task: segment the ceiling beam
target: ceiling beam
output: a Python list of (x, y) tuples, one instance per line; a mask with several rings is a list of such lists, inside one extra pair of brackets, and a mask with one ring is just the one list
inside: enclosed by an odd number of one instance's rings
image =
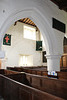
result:
[(65, 0), (49, 0), (56, 4), (59, 8), (59, 9), (67, 11), (67, 1)]
[(67, 4), (66, 3), (62, 3), (60, 4), (59, 5), (59, 9), (62, 9), (67, 8)]

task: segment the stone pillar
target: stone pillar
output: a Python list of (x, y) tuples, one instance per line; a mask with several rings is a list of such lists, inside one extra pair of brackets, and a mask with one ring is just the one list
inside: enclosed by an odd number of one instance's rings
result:
[(60, 71), (60, 61), (61, 55), (46, 55), (47, 61), (47, 70), (51, 72), (52, 71)]

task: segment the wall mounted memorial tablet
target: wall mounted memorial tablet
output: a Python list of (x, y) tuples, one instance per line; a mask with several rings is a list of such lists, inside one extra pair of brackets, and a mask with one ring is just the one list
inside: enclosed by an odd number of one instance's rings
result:
[(65, 33), (66, 29), (66, 25), (58, 20), (54, 18), (52, 18), (52, 27), (64, 33)]

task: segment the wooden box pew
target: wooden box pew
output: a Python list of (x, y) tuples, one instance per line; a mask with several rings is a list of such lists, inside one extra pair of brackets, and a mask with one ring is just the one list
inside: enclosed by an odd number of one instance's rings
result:
[[(57, 77), (51, 76), (49, 76), (47, 71), (43, 71), (33, 70), (28, 70), (30, 69), (24, 71), (24, 72), (32, 74), (45, 76), (56, 78), (61, 79), (66, 79), (67, 81), (67, 72), (62, 72), (64, 71), (58, 72), (57, 73), (58, 76)], [(4, 75), (9, 74), (13, 74), (18, 73), (20, 72), (8, 70), (0, 69), (0, 74), (6, 74)]]
[(61, 71), (66, 72), (67, 72), (67, 67), (61, 67)]
[(30, 69), (27, 69), (23, 70), (24, 72), (32, 74), (32, 70)]
[(31, 66), (14, 66), (14, 68), (26, 69), (30, 69), (39, 68), (36, 66), (37, 67)]
[(9, 70), (21, 72), (28, 72), (27, 69), (25, 69), (21, 67), (7, 67), (7, 70)]
[[(28, 67), (22, 66), (21, 67), (18, 67), (18, 66), (17, 67), (16, 66), (11, 68), (11, 67), (7, 67), (7, 69), (13, 69), (14, 70), (15, 69), (16, 70), (18, 69), (18, 70), (25, 69), (27, 70), (27, 69), (40, 70), (43, 69), (43, 70), (46, 70), (46, 66), (36, 66), (36, 67), (34, 66), (32, 67), (32, 66), (29, 67), (29, 66)], [(14, 68), (14, 69), (13, 68)]]
[(10, 69), (10, 70), (22, 72), (23, 70), (23, 68), (19, 67), (21, 68), (16, 67), (18, 68), (15, 67), (13, 68)]
[(22, 66), (20, 67), (17, 66), (17, 68), (15, 65), (14, 70), (21, 72), (22, 72), (24, 68)]
[[(17, 70), (17, 68), (20, 72), (22, 68), (23, 69), (30, 69), (39, 70), (44, 69), (42, 70), (47, 71), (47, 67), (46, 66), (42, 67), (44, 66), (38, 67), (27, 67), (23, 66), (19, 67), (18, 66), (16, 67), (7, 67), (7, 69), (12, 70)], [(60, 67), (61, 71), (67, 71), (67, 67)]]
[[(48, 75), (48, 72), (47, 71), (43, 71), (43, 70), (34, 70), (34, 69), (22, 69), (22, 68), (20, 68), (20, 72), (22, 72), (22, 70), (23, 70), (23, 72), (30, 73), (30, 74), (41, 75), (41, 76), (48, 76), (48, 77), (58, 78), (58, 79), (67, 79), (67, 72), (64, 72), (65, 71), (57, 72), (57, 77), (51, 76), (51, 75)], [(17, 70), (16, 71), (18, 71), (19, 72), (18, 68), (16, 68)], [(14, 70), (15, 70), (15, 69)]]
[(48, 76), (48, 71), (42, 71), (42, 76)]
[(23, 69), (23, 73), (24, 72), (32, 74), (44, 76), (56, 78), (61, 79), (67, 79), (67, 72), (61, 71), (62, 72), (57, 72), (57, 76), (48, 75), (48, 71), (45, 71), (41, 70), (43, 71), (39, 70), (29, 69)]
[(23, 68), (21, 67), (7, 67), (7, 70), (19, 71), (19, 72), (23, 71)]
[(0, 74), (4, 75), (15, 74), (19, 73), (20, 72), (10, 70), (0, 69)]
[(7, 67), (8, 70), (14, 70), (14, 67)]
[(55, 79), (51, 79), (47, 77), (44, 76), (44, 77), (36, 75), (34, 75), (26, 73), (25, 74), (23, 73), (19, 74), (14, 74), (8, 75), (6, 76), (14, 80), (24, 84), (35, 88), (41, 90), (45, 92), (47, 92), (51, 94), (62, 98), (67, 99), (67, 81), (63, 80)]
[(5, 74), (5, 73), (4, 69), (0, 69), (0, 74)]
[(57, 72), (58, 78), (61, 79), (66, 79), (67, 81), (67, 72), (66, 72), (60, 71), (62, 72)]
[(18, 73), (14, 74), (4, 75), (16, 81), (26, 85), (31, 86), (29, 82), (26, 77), (25, 73), (23, 71), (22, 73)]
[(34, 68), (32, 69), (33, 68), (27, 69), (29, 68), (24, 68), (20, 67), (19, 69), (19, 67), (11, 68), (8, 67), (6, 68), (14, 71), (23, 72), (21, 71), (28, 73), (38, 75), (48, 75), (47, 72), (48, 71), (41, 70), (43, 71), (39, 70), (35, 70)]
[(39, 69), (43, 68), (47, 68), (47, 66), (21, 66), (22, 68), (27, 69), (38, 69), (41, 68)]
[(43, 71), (42, 69), (42, 71), (40, 70), (28, 69), (23, 69), (23, 73), (24, 72), (32, 74), (39, 75), (45, 76), (43, 75), (47, 76), (48, 74), (48, 72), (47, 71)]
[(16, 81), (6, 77), (0, 74), (0, 93), (3, 97), (5, 100), (65, 100), (61, 98), (50, 94), (39, 90), (28, 86), (20, 83)]
[(24, 72), (32, 74), (44, 76), (56, 78), (61, 79), (67, 79), (67, 72), (61, 71), (62, 72), (57, 72), (57, 76), (48, 75), (48, 71), (45, 71), (41, 70), (43, 71), (39, 70), (30, 69), (27, 69), (23, 70)]
[(50, 79), (50, 78), (43, 76), (45, 77), (41, 76), (40, 76), (29, 74), (26, 73), (26, 77), (29, 82), (30, 82), (31, 86), (41, 90), (45, 92), (47, 92), (54, 95), (65, 99), (66, 100), (67, 100), (67, 80), (54, 79)]
[(33, 74), (37, 75), (37, 71), (32, 69), (31, 70), (31, 74)]
[(38, 66), (37, 67), (33, 67), (27, 68), (29, 67), (25, 68), (26, 67), (22, 68), (28, 70), (33, 70), (37, 71), (38, 70), (42, 71), (42, 70), (46, 71), (47, 70), (46, 67)]

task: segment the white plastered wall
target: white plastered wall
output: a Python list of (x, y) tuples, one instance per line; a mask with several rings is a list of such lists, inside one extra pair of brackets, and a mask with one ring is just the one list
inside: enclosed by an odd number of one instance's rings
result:
[[(33, 26), (28, 25), (18, 22), (17, 23), (14, 27), (14, 24), (12, 25), (11, 26), (7, 31), (6, 34), (10, 34), (11, 36), (11, 46), (3, 45), (2, 46), (2, 50), (5, 51), (5, 58), (3, 63), (4, 63), (6, 64), (2, 64), (2, 68), (4, 68), (8, 66), (13, 66), (11, 67), (18, 66), (19, 66), (20, 55), (27, 55), (28, 57), (28, 62), (27, 66), (42, 66), (41, 53), (40, 51), (36, 51), (36, 40), (28, 39), (24, 38), (24, 25), (31, 27)], [(36, 30), (36, 29), (34, 26), (33, 28)]]

